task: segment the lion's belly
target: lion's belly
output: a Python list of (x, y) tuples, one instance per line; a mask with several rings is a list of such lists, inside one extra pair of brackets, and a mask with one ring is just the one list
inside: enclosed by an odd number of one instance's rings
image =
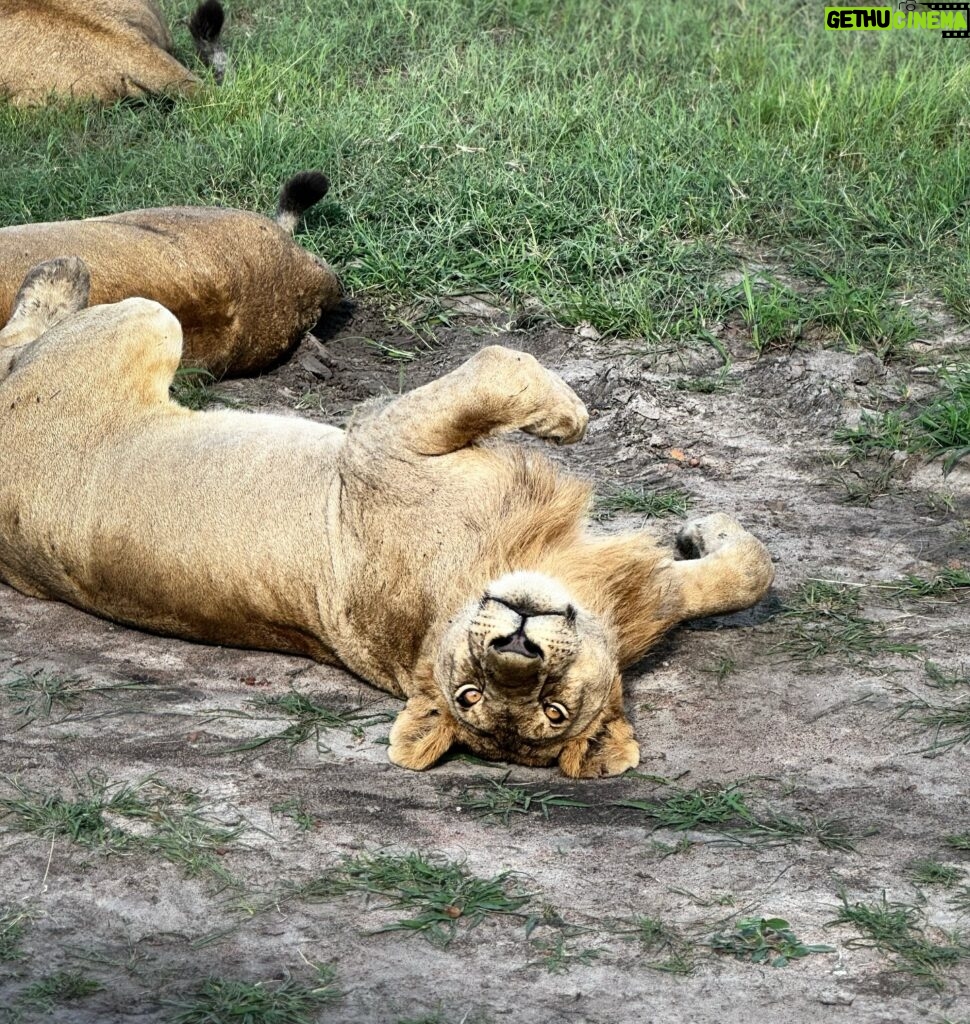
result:
[(76, 425), (55, 417), (44, 424), (25, 415), (0, 423), (0, 577), (25, 593), (63, 600), (89, 611), (150, 630), (209, 642), (293, 651), (324, 660), (335, 660), (320, 614), (320, 595), (327, 590), (328, 495), (333, 479), (332, 458), (343, 437), (341, 431), (293, 419), (224, 412), (187, 417), (159, 415), (98, 440), (96, 422)]

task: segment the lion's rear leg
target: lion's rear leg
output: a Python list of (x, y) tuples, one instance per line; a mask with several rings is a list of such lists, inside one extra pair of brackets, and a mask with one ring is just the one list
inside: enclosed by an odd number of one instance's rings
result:
[(682, 602), (681, 619), (690, 619), (736, 611), (753, 606), (766, 594), (774, 578), (774, 570), (769, 552), (761, 542), (730, 517), (723, 514), (714, 514), (689, 522), (678, 532), (677, 545), (686, 560), (674, 562), (672, 566)]
[(90, 275), (83, 260), (73, 256), (53, 259), (40, 264), (28, 272), (16, 296), (9, 321), (0, 332), (0, 381), (7, 376), (20, 352), (52, 327), (87, 306), (90, 289)]

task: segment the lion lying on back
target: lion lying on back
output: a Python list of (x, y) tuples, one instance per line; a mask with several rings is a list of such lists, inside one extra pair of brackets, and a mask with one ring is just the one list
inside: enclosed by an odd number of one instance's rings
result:
[[(106, 102), (153, 93), (174, 94), (192, 93), (201, 82), (171, 55), (172, 37), (155, 0), (0, 0), (0, 99), (5, 97), (19, 105), (46, 104), (52, 96), (81, 100), (90, 99)], [(203, 0), (188, 23), (199, 55), (220, 80), (225, 69), (225, 54), (219, 42), (224, 16), (219, 0)]]
[(585, 432), (587, 412), (572, 390), (530, 356), (497, 346), (486, 347), (457, 370), (354, 422), (347, 432), (306, 420), (234, 411), (191, 412), (170, 402), (167, 391), (181, 354), (181, 330), (175, 317), (156, 302), (138, 299), (84, 309), (86, 281), (83, 264), (70, 258), (41, 265), (27, 276), (0, 346), (0, 578), (32, 597), (58, 599), (126, 624), (200, 641), (294, 652), (337, 664), (407, 701), (391, 730), (389, 756), (398, 765), (423, 770), (459, 742), (482, 756), (538, 765), (556, 763), (570, 777), (616, 774), (639, 763), (638, 745), (623, 708), (620, 672), (674, 625), (686, 619), (745, 608), (763, 597), (773, 578), (771, 559), (762, 544), (725, 515), (711, 515), (685, 527), (678, 542), (691, 559), (677, 561), (644, 533), (599, 538), (585, 531), (588, 488), (535, 455), (486, 438), (516, 429), (563, 443), (577, 442)]

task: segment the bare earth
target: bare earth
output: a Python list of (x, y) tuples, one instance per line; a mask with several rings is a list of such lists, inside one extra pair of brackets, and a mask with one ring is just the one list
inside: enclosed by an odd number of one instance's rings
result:
[[(123, 838), (150, 834), (157, 825), (120, 814), (105, 815), (119, 851), (26, 832), (16, 811), (0, 818), (0, 913), (25, 913), (21, 959), (0, 960), (0, 1020), (95, 1022), (162, 1022), (209, 977), (268, 982), (290, 976), (312, 987), (312, 963), (332, 964), (342, 998), (317, 1012), (319, 1021), (393, 1023), (408, 1021), (624, 1024), (730, 1024), (760, 1019), (865, 1024), (970, 1020), (970, 959), (958, 960), (931, 986), (905, 970), (897, 954), (868, 947), (855, 924), (832, 925), (842, 904), (906, 903), (924, 940), (942, 946), (970, 933), (970, 892), (913, 881), (912, 863), (929, 859), (970, 872), (970, 856), (944, 839), (970, 830), (967, 746), (944, 747), (903, 705), (919, 699), (938, 704), (961, 695), (931, 686), (927, 660), (955, 678), (970, 668), (970, 605), (965, 592), (903, 599), (878, 583), (970, 565), (970, 469), (896, 463), (889, 493), (847, 504), (843, 481), (859, 481), (828, 461), (832, 431), (905, 383), (925, 389), (920, 374), (831, 349), (753, 358), (740, 342), (719, 391), (677, 390), (719, 367), (713, 349), (681, 360), (543, 325), (510, 332), (499, 317), (460, 317), (427, 347), (359, 308), (321, 345), (309, 339), (289, 363), (259, 380), (224, 383), (218, 391), (242, 403), (343, 422), (355, 402), (418, 385), (452, 368), (488, 340), (532, 351), (571, 383), (594, 413), (586, 442), (551, 454), (604, 493), (620, 485), (683, 489), (695, 500), (690, 514), (727, 511), (762, 538), (777, 558), (776, 590), (754, 611), (684, 627), (627, 676), (628, 698), (644, 749), (641, 770), (621, 779), (571, 785), (553, 772), (454, 760), (417, 775), (390, 766), (382, 742), (398, 703), (345, 673), (292, 657), (200, 646), (133, 631), (0, 587), (0, 799), (19, 799), (15, 785), (71, 799), (92, 787), (142, 783), (145, 793), (196, 791), (207, 819), (244, 826), (198, 873)], [(453, 941), (443, 947), (419, 932), (378, 930), (420, 912), (376, 895), (280, 896), (350, 857), (367, 853), (445, 857), (484, 879), (509, 871), (508, 888), (532, 895), (518, 915), (488, 915), (474, 927), (456, 898)], [(783, 649), (796, 627), (783, 604), (810, 578), (849, 583), (861, 596), (860, 616), (883, 625), (885, 637), (920, 645), (913, 655), (838, 653), (806, 661)], [(743, 835), (738, 827), (677, 831), (618, 801), (663, 801), (677, 792), (735, 787), (760, 822), (783, 818), (805, 824), (805, 837)], [(710, 937), (758, 917), (784, 917), (801, 942), (835, 947), (776, 967), (711, 950)], [(335, 709), (362, 709), (378, 719), (360, 729), (332, 728), (292, 745), (281, 738), (241, 752), (230, 748), (284, 731), (293, 720), (265, 701), (295, 691)], [(487, 792), (488, 780), (585, 803), (512, 814), (507, 825), (467, 805)], [(104, 988), (48, 1009), (24, 998), (31, 985), (56, 971), (81, 971)], [(72, 683), (73, 699), (46, 707), (22, 681), (37, 672)], [(664, 922), (672, 937), (651, 947), (638, 941), (634, 922), (644, 916)], [(604, 531), (641, 525), (642, 516), (620, 513), (600, 525)], [(388, 355), (388, 347), (417, 354), (410, 362)], [(670, 538), (677, 520), (655, 526)], [(846, 831), (848, 843), (819, 841)]]

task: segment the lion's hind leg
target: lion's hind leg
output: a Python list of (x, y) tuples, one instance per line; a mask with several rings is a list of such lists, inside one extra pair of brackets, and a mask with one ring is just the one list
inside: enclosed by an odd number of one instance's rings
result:
[(0, 332), (0, 381), (8, 375), (19, 353), (51, 328), (71, 315), (87, 306), (90, 289), (90, 275), (84, 262), (75, 256), (52, 259), (33, 267), (27, 274), (17, 293), (9, 320)]
[(732, 518), (723, 514), (714, 514), (687, 523), (677, 534), (677, 547), (685, 559), (672, 564), (678, 585), (681, 608), (680, 618), (684, 620), (737, 611), (754, 605), (766, 594), (774, 578), (774, 571), (770, 554), (762, 543)]

